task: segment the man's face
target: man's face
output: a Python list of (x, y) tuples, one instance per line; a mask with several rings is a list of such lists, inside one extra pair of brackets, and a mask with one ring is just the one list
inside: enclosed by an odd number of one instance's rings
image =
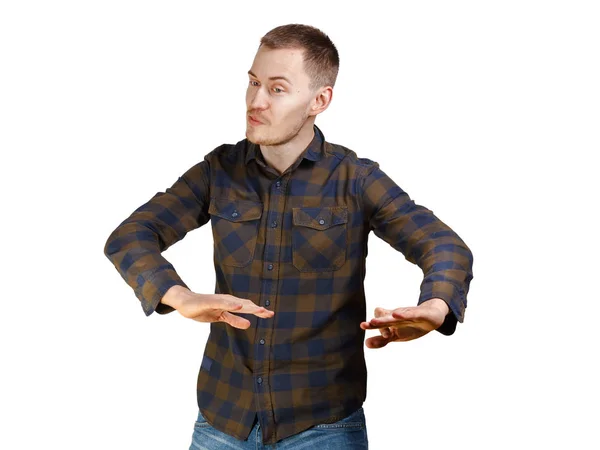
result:
[[(269, 49), (265, 47), (260, 47), (256, 55), (249, 73), (249, 82), (246, 95), (246, 138), (250, 141), (260, 145), (279, 145), (287, 142), (296, 136), (308, 118), (313, 97), (313, 93), (309, 89), (310, 80), (303, 67), (303, 49)], [(252, 120), (251, 116), (262, 123), (257, 123)]]

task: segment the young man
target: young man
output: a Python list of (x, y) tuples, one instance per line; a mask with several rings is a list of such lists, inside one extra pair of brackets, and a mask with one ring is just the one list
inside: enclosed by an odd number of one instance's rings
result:
[[(367, 448), (366, 422), (362, 405), (366, 397), (365, 330), (379, 329), (381, 334), (366, 340), (367, 348), (380, 348), (391, 342), (411, 340), (434, 330), (450, 336), (463, 319), (472, 271), (473, 255), (462, 239), (427, 208), (417, 204), (373, 162), (342, 146), (327, 142), (314, 119), (330, 105), (339, 65), (338, 51), (326, 35), (311, 26), (293, 24), (275, 28), (263, 37), (250, 70), (246, 99), (246, 138), (234, 144), (220, 145), (182, 175), (171, 187), (155, 195), (115, 229), (107, 240), (104, 252), (140, 300), (145, 314), (178, 312), (186, 318), (211, 323), (210, 333), (199, 371), (197, 385), (198, 415), (190, 448), (256, 448), (275, 444), (282, 449), (313, 442), (333, 448)], [(368, 234), (371, 230), (425, 272), (417, 307), (375, 308), (375, 317), (366, 322), (364, 281)], [(216, 285), (215, 294), (192, 293), (161, 252), (210, 220), (213, 232)]]

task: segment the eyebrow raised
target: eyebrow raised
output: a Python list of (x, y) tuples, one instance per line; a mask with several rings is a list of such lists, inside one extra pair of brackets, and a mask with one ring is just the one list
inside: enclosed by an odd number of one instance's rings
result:
[[(275, 77), (270, 77), (267, 79), (272, 80), (276, 80), (281, 79), (287, 82), (288, 84), (293, 85), (293, 84), (290, 80), (283, 76), (273, 76)], [(248, 74), (254, 76), (252, 77), (258, 78), (250, 69), (248, 72)]]

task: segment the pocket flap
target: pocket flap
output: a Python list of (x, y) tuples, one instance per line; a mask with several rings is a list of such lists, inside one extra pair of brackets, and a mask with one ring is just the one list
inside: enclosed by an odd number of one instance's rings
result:
[(243, 200), (235, 200), (215, 198), (211, 198), (208, 210), (209, 214), (217, 216), (233, 222), (245, 221), (259, 219), (262, 215), (262, 211), (263, 207), (262, 203)]
[(323, 230), (335, 225), (343, 224), (347, 222), (347, 207), (339, 206), (334, 207), (300, 207), (292, 208), (294, 225), (299, 225), (309, 227), (314, 229)]

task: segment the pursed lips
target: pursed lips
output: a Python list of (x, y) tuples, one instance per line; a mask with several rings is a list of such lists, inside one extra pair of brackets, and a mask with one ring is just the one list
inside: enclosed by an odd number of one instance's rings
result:
[(263, 122), (259, 120), (258, 120), (254, 117), (250, 115), (248, 116), (251, 120), (251, 121), (262, 124)]

